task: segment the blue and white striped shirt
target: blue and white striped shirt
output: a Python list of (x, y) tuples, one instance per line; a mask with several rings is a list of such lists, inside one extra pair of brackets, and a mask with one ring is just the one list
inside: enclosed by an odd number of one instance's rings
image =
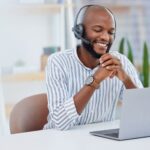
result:
[[(91, 123), (98, 122), (110, 121), (114, 119), (116, 105), (118, 100), (122, 97), (122, 93), (125, 88), (122, 82), (116, 77), (106, 79), (100, 83), (100, 87), (94, 92), (88, 103), (81, 114), (79, 115), (76, 110), (74, 103), (73, 96), (82, 88), (87, 77), (91, 75), (95, 72), (97, 68), (91, 69), (85, 66), (79, 59), (76, 50), (71, 50), (71, 49), (52, 54), (49, 58), (48, 63), (46, 69), (46, 81), (48, 101), (48, 110), (49, 108), (48, 123), (44, 127), (44, 129), (55, 128), (62, 130), (66, 130), (71, 128), (76, 125), (87, 124)], [(136, 71), (134, 67), (131, 63), (126, 57), (127, 56), (122, 55), (116, 51), (112, 51), (111, 53), (120, 59), (123, 67), (133, 81), (139, 88), (143, 87), (139, 79)]]

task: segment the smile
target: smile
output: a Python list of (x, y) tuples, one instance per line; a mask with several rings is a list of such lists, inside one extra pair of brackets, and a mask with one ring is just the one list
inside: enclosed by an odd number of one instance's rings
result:
[(96, 42), (96, 46), (97, 45), (101, 47), (107, 48), (108, 44), (104, 43)]

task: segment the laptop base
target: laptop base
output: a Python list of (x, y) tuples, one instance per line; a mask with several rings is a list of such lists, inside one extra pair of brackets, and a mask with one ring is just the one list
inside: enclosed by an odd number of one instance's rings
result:
[(105, 130), (97, 131), (93, 131), (89, 133), (92, 134), (92, 135), (106, 138), (111, 139), (118, 140), (122, 140), (120, 139), (119, 138), (119, 129), (118, 128), (116, 129)]

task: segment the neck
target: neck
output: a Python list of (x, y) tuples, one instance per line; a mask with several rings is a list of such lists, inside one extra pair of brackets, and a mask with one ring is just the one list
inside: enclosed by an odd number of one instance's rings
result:
[(80, 60), (86, 67), (93, 69), (99, 64), (99, 59), (94, 58), (82, 45), (79, 49), (78, 47), (77, 53)]

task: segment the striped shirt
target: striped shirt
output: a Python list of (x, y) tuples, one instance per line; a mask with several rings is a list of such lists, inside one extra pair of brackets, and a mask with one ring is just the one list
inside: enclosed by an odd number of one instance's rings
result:
[[(73, 126), (98, 122), (110, 121), (114, 119), (115, 114), (115, 110), (117, 102), (122, 96), (123, 91), (125, 87), (122, 82), (116, 77), (111, 78), (107, 78), (100, 83), (100, 87), (95, 91), (83, 111), (80, 115), (77, 113), (73, 98), (73, 97), (84, 85), (86, 78), (91, 75), (95, 72), (97, 68), (91, 69), (85, 66), (79, 59), (76, 50), (71, 49), (52, 54), (49, 58), (48, 63), (46, 69), (46, 82), (48, 101), (48, 107), (49, 111), (48, 118), (48, 123), (44, 125), (44, 129), (55, 128), (62, 130), (66, 130), (72, 128)], [(112, 51), (111, 54), (119, 58), (125, 71), (126, 71), (133, 81), (139, 88), (143, 87), (138, 77), (136, 70), (129, 60), (125, 56), (121, 54), (116, 51)]]

